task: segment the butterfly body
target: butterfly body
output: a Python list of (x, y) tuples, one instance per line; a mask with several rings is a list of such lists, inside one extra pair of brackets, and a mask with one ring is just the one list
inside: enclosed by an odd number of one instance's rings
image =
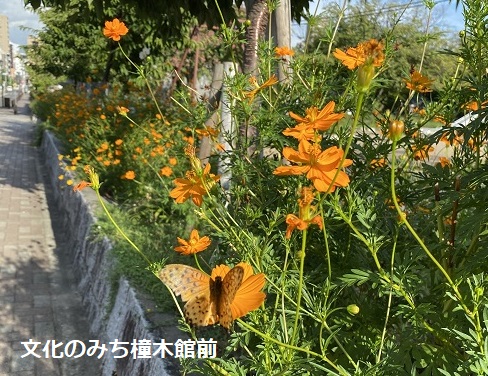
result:
[(205, 326), (219, 323), (219, 324), (228, 329), (235, 318), (232, 312), (232, 305), (238, 291), (242, 284), (244, 278), (245, 272), (243, 267), (238, 265), (228, 271), (223, 278), (219, 275), (213, 278), (202, 272), (192, 267), (180, 264), (166, 265), (159, 273), (159, 278), (178, 296), (185, 302), (184, 311), (185, 318), (190, 325), (195, 326)]

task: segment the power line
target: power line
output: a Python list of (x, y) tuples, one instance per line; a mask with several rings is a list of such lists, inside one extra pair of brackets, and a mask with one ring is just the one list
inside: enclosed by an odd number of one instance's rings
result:
[[(386, 12), (400, 10), (404, 9), (419, 8), (425, 6), (425, 3), (422, 1), (416, 1), (409, 4), (402, 4), (390, 5), (386, 7), (380, 9), (376, 11), (369, 11), (361, 14), (361, 16), (376, 16), (380, 12)], [(450, 0), (440, 0), (433, 4), (435, 6), (439, 4), (446, 3)], [(346, 15), (342, 18), (345, 19), (357, 17), (357, 15)], [(306, 25), (309, 23), (305, 18), (304, 22), (301, 22), (300, 25)]]

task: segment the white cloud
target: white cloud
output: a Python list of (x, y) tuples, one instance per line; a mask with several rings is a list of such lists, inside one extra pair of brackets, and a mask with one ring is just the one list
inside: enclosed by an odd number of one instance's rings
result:
[[(39, 21), (38, 15), (29, 10), (24, 7), (24, 0), (0, 0), (0, 13), (7, 16), (9, 20), (9, 32), (10, 42), (21, 45), (25, 45), (27, 41), (27, 36), (34, 33), (34, 30), (38, 30), (42, 28), (42, 25)], [(32, 30), (22, 30), (22, 28), (27, 28)]]

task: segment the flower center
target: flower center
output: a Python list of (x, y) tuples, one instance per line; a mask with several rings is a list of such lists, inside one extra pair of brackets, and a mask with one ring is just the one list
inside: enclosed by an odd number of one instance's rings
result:
[(317, 144), (311, 144), (307, 151), (310, 157), (309, 159), (310, 161), (310, 165), (316, 164), (317, 158), (321, 152), (320, 146)]

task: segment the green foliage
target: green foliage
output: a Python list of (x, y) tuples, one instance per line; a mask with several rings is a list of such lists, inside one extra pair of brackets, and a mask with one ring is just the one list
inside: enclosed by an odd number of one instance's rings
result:
[[(169, 0), (159, 1), (155, 2), (150, 0), (120, 0), (120, 7), (133, 9), (136, 13), (138, 19), (142, 19), (154, 22), (159, 25), (159, 32), (163, 38), (171, 38), (180, 34), (182, 30), (187, 27), (188, 16), (196, 19), (199, 25), (207, 24), (209, 28), (219, 25), (231, 23), (237, 21), (239, 14), (236, 10), (244, 3), (249, 10), (253, 1), (239, 0), (193, 1), (189, 0), (176, 2)], [(82, 5), (86, 2), (77, 0), (23, 0), (26, 5), (30, 4), (34, 9), (38, 9), (42, 5), (49, 7), (56, 7), (59, 9), (67, 8), (73, 5)], [(107, 3), (105, 0), (92, 0), (85, 3), (89, 8), (90, 12), (94, 12), (100, 15), (105, 15), (113, 10), (114, 2)], [(291, 0), (291, 12), (293, 19), (299, 22), (304, 11), (308, 11), (309, 5), (309, 0)]]
[[(460, 68), (450, 77), (444, 77), (424, 110), (410, 111), (410, 104), (419, 93), (405, 89), (410, 56), (401, 56), (393, 47), (400, 25), (396, 21), (387, 28), (378, 29), (365, 23), (361, 40), (351, 39), (347, 47), (355, 47), (358, 41), (375, 37), (384, 38), (386, 59), (381, 66), (376, 66), (367, 89), (358, 85), (358, 71), (372, 63), (368, 58), (360, 68), (348, 69), (335, 58), (319, 53), (297, 53), (290, 62), (276, 55), (271, 42), (259, 44), (259, 73), (252, 78), (239, 72), (225, 78), (224, 97), (229, 99), (217, 110), (182, 84), (167, 103), (154, 96), (153, 67), (134, 64), (140, 82), (147, 83), (153, 105), (136, 86), (110, 87), (109, 95), (61, 92), (38, 98), (38, 109), (70, 146), (71, 167), (91, 163), (102, 181), (102, 192), (119, 202), (123, 232), (136, 243), (137, 261), (129, 247), (117, 248), (121, 269), (141, 285), (159, 292), (155, 275), (163, 262), (197, 265), (207, 272), (222, 263), (232, 266), (244, 260), (266, 276), (266, 303), (235, 322), (232, 330), (219, 341), (219, 358), (200, 362), (190, 359), (182, 360), (182, 372), (196, 371), (202, 374), (263, 375), (483, 375), (487, 370), (488, 310), (486, 269), (488, 257), (488, 192), (486, 105), (487, 95), (486, 65), (486, 7), (481, 0), (466, 0), (467, 27), (456, 55)], [(176, 237), (185, 238), (193, 227), (213, 239), (210, 247), (192, 260), (171, 251)], [(466, 110), (468, 101), (478, 117), (467, 126), (444, 126), (429, 134), (424, 126), (434, 120), (450, 122)], [(189, 149), (183, 152), (184, 143), (200, 146), (205, 142), (212, 144), (209, 173)], [(317, 125), (307, 144), (283, 133), (299, 123)], [(202, 205), (196, 205), (189, 193), (178, 197), (178, 205), (169, 195), (177, 185), (183, 193), (184, 178), (193, 180), (192, 196), (202, 196)], [(318, 112), (334, 101), (333, 114), (345, 113), (340, 122), (322, 123)], [(240, 40), (241, 28), (223, 28), (227, 49), (234, 52), (231, 41)], [(288, 81), (277, 83), (272, 77), (279, 64), (290, 64)], [(426, 67), (437, 60), (436, 53), (411, 47)], [(182, 328), (199, 339), (222, 328)], [(173, 156), (178, 160), (171, 177), (157, 175)], [(335, 182), (335, 190), (306, 191), (319, 180), (328, 186)], [(234, 127), (225, 128), (221, 110), (231, 111)], [(402, 122), (404, 130), (393, 137), (390, 130), (391, 121)], [(387, 90), (399, 97), (387, 111)], [(220, 173), (222, 186), (210, 183), (210, 173)], [(335, 160), (331, 155), (336, 147), (342, 151)], [(340, 30), (337, 40), (351, 36)], [(207, 121), (213, 115), (212, 127), (204, 127)]]

